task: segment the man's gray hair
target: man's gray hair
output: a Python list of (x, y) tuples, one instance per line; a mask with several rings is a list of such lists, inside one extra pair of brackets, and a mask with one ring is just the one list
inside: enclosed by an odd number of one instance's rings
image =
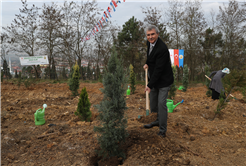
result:
[(147, 28), (146, 26), (145, 31), (146, 35), (148, 30), (149, 31), (155, 29), (156, 33), (159, 34), (159, 29), (154, 25), (147, 25)]

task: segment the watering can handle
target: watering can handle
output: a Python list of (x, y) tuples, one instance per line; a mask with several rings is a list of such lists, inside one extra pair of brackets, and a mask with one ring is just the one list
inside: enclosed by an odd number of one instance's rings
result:
[[(147, 91), (146, 92), (146, 110), (149, 110), (149, 95)], [(148, 70), (149, 69), (145, 68), (145, 83), (146, 87), (145, 88), (147, 87), (148, 81)]]

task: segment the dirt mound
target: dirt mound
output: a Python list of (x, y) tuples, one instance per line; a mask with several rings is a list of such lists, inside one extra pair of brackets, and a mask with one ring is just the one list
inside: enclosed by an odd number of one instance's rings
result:
[[(142, 165), (150, 166), (157, 165), (220, 165), (226, 166), (237, 165), (246, 165), (246, 116), (246, 106), (242, 99), (242, 94), (238, 92), (233, 92), (233, 94), (238, 100), (231, 98), (226, 107), (221, 113), (219, 117), (212, 121), (217, 102), (206, 96), (206, 87), (202, 85), (190, 88), (188, 88), (187, 92), (177, 91), (174, 103), (175, 105), (183, 99), (184, 103), (179, 105), (175, 108), (173, 113), (168, 114), (167, 138), (163, 138), (157, 135), (159, 128), (155, 127), (148, 129), (143, 128), (143, 125), (150, 123), (156, 119), (156, 114), (151, 112), (149, 116), (146, 116), (144, 85), (137, 85), (136, 93), (126, 97), (127, 107), (126, 116), (128, 120), (128, 126), (127, 130), (129, 135), (123, 147), (126, 155), (126, 159), (118, 158), (117, 157), (104, 161), (96, 155), (95, 150), (99, 148), (97, 141), (97, 134), (93, 130), (94, 126), (100, 125), (100, 121), (97, 119), (98, 113), (93, 105), (99, 104), (104, 97), (100, 90), (104, 86), (100, 83), (81, 83), (79, 92), (86, 87), (92, 105), (91, 110), (93, 113), (92, 122), (82, 122), (74, 114), (77, 108), (79, 97), (72, 97), (67, 84), (63, 83), (59, 84), (43, 83), (37, 84), (28, 89), (23, 86), (19, 88), (15, 84), (11, 84), (4, 82), (1, 87), (1, 165), (24, 165), (28, 166), (41, 165), (53, 166), (68, 165)], [(34, 119), (34, 114), (44, 103), (48, 105), (45, 111), (45, 116), (46, 124), (39, 126), (35, 126)]]

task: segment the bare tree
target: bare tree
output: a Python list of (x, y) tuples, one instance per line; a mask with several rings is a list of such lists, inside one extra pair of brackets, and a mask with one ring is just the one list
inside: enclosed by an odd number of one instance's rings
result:
[(185, 26), (183, 27), (184, 31), (183, 31), (185, 39), (184, 38), (184, 43), (186, 51), (186, 62), (190, 68), (190, 76), (193, 81), (194, 81), (195, 76), (197, 68), (199, 71), (200, 65), (198, 64), (202, 64), (199, 62), (200, 58), (199, 55), (202, 53), (197, 50), (201, 48), (201, 46), (199, 40), (202, 36), (204, 33), (207, 26), (204, 15), (201, 10), (201, 1), (197, 0), (193, 2), (189, 0), (185, 3), (185, 7), (184, 20)]
[(74, 19), (74, 15), (76, 4), (75, 2), (69, 2), (65, 1), (62, 6), (61, 11), (64, 16), (62, 22), (64, 23), (62, 27), (60, 27), (59, 36), (61, 39), (61, 43), (62, 44), (58, 45), (59, 51), (63, 56), (62, 60), (63, 59), (64, 59), (68, 62), (71, 69), (76, 59), (72, 50), (72, 48), (76, 40), (75, 35), (76, 34), (74, 29), (75, 25)]
[(184, 4), (182, 1), (176, 0), (172, 0), (174, 1), (169, 0), (168, 3), (169, 3), (169, 7), (166, 11), (165, 14), (168, 20), (168, 24), (167, 25), (170, 32), (171, 42), (172, 40), (172, 44), (171, 46), (177, 49), (181, 49), (181, 39), (183, 35), (183, 29), (185, 25), (184, 22), (184, 15), (185, 11)]
[(113, 45), (114, 36), (116, 36), (116, 33), (118, 29), (119, 31), (119, 27), (117, 27), (113, 26), (111, 22), (109, 22), (107, 27), (102, 30), (102, 31), (95, 36), (95, 48), (94, 50), (95, 54), (94, 58), (97, 66), (101, 63), (101, 65), (107, 68), (108, 61), (111, 54), (111, 49)]
[[(4, 27), (3, 28), (8, 34), (11, 39), (12, 43), (12, 51), (14, 51), (27, 54), (29, 56), (35, 56), (39, 48), (37, 44), (38, 17), (38, 14), (39, 8), (34, 5), (32, 5), (29, 9), (27, 2), (23, 0), (21, 0), (23, 9), (19, 9), (21, 14), (15, 15), (16, 17), (13, 21), (10, 26)], [(38, 77), (38, 72), (36, 66), (34, 65), (35, 73), (37, 79)]]
[[(222, 55), (223, 59), (221, 66), (222, 67), (226, 65), (227, 67), (232, 68), (238, 68), (242, 67), (245, 63), (246, 62), (245, 58), (245, 54), (243, 54), (243, 50), (245, 49), (245, 39), (244, 39), (246, 31), (246, 7), (242, 5), (241, 7), (238, 2), (234, 0), (229, 0), (229, 3), (227, 8), (224, 3), (224, 5), (219, 7), (219, 12), (216, 18), (216, 19), (218, 23), (217, 27), (223, 34), (223, 38), (224, 42), (223, 51)], [(241, 56), (244, 55), (244, 58)]]
[(57, 77), (56, 69), (55, 64), (55, 57), (58, 51), (58, 46), (61, 45), (62, 40), (60, 40), (60, 30), (62, 26), (63, 28), (63, 24), (62, 20), (64, 16), (61, 12), (60, 8), (56, 4), (52, 2), (52, 3), (53, 4), (49, 5), (44, 4), (43, 7), (42, 12), (40, 15), (40, 30), (39, 34), (40, 44), (45, 50), (45, 51), (48, 56), (49, 62), (48, 72), (50, 77), (50, 79), (56, 79)]
[(88, 42), (88, 41), (81, 42), (81, 38), (85, 38), (85, 37), (89, 38), (89, 36), (88, 36), (94, 27), (98, 20), (97, 15), (97, 14), (101, 14), (98, 11), (97, 3), (95, 1), (91, 2), (88, 1), (86, 2), (81, 1), (81, 3), (76, 5), (73, 17), (74, 17), (74, 23), (75, 35), (75, 40), (74, 40), (72, 49), (80, 67), (81, 67), (81, 61), (85, 55), (86, 53), (86, 47), (89, 47), (90, 45)]

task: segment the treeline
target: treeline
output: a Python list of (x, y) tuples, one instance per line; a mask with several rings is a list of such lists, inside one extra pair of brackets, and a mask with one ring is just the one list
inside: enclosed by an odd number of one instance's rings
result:
[[(202, 1), (197, 0), (184, 2), (176, 0), (168, 1), (168, 8), (156, 7), (142, 7), (142, 11), (145, 15), (144, 20), (137, 20), (134, 16), (124, 23), (122, 28), (115, 26), (109, 21), (93, 39), (81, 43), (81, 38), (86, 37), (88, 33), (95, 25), (103, 11), (99, 9), (96, 2), (69, 2), (65, 1), (62, 6), (55, 3), (45, 4), (40, 9), (34, 5), (29, 6), (26, 1), (22, 1), (23, 5), (19, 13), (13, 21), (10, 26), (2, 27), (4, 31), (1, 36), (2, 50), (2, 60), (7, 52), (18, 52), (29, 56), (48, 55), (49, 65), (46, 72), (49, 79), (57, 79), (56, 74), (57, 74), (56, 67), (58, 64), (57, 58), (67, 62), (70, 68), (76, 63), (82, 67), (81, 60), (85, 59), (96, 66), (102, 65), (107, 71), (107, 63), (110, 56), (110, 51), (114, 44), (118, 53), (122, 56), (124, 67), (127, 68), (132, 64), (138, 80), (144, 79), (144, 71), (141, 67), (145, 64), (146, 58), (146, 38), (144, 30), (146, 24), (154, 24), (160, 29), (160, 38), (163, 39), (170, 49), (184, 49), (184, 64), (187, 64), (189, 71), (189, 80), (194, 81), (204, 80), (205, 66), (209, 66), (210, 71), (218, 70), (227, 67), (230, 69), (241, 69), (246, 63), (246, 3), (240, 3), (234, 0), (229, 0), (227, 4), (222, 4), (216, 11), (210, 10), (210, 16), (205, 17), (202, 7)], [(183, 73), (183, 68), (177, 68), (177, 81), (181, 81)], [(35, 76), (39, 77), (37, 66), (33, 66), (35, 72)], [(80, 66), (81, 80), (82, 78), (83, 68)]]

